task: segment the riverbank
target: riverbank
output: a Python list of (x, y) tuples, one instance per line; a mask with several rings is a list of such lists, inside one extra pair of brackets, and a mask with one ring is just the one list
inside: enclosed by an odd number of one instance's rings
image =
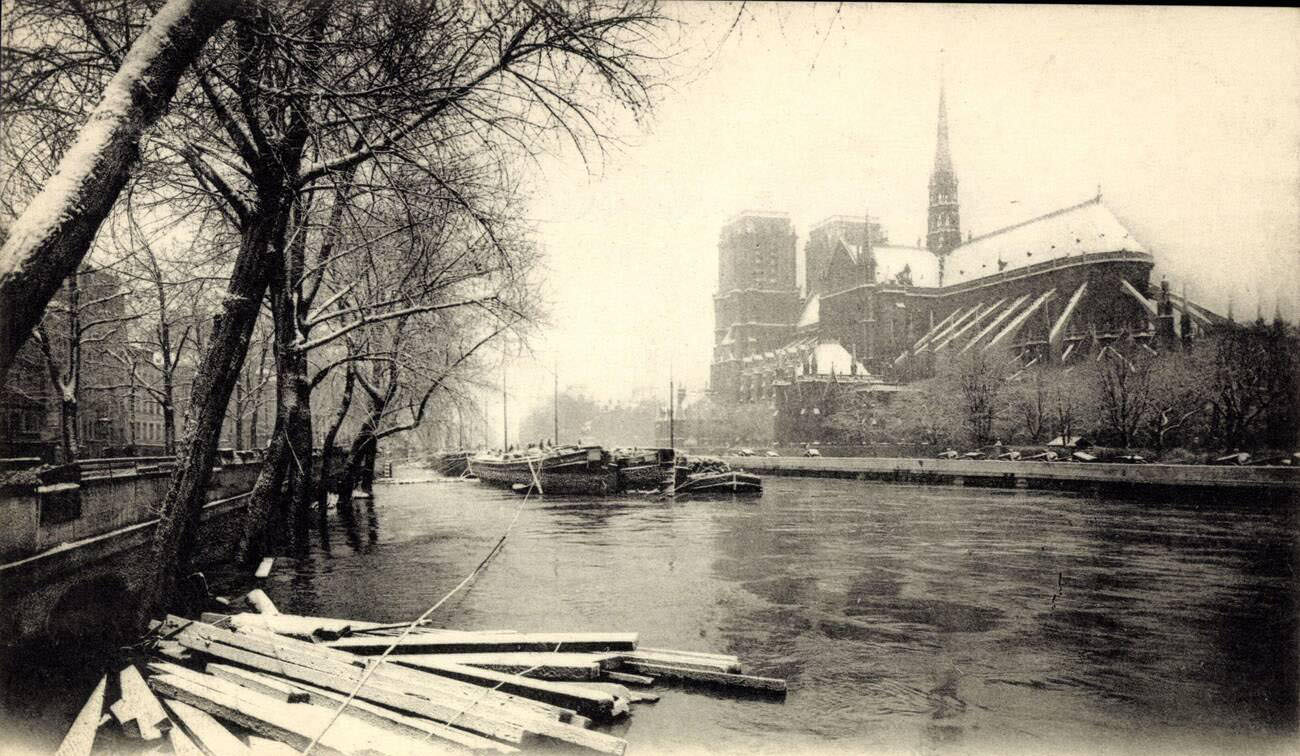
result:
[(864, 457), (814, 458), (790, 457), (722, 457), (730, 465), (760, 474), (806, 477), (832, 477), (895, 483), (1080, 491), (1126, 497), (1194, 495), (1246, 495), (1272, 501), (1300, 501), (1300, 469), (1288, 466), (1229, 466), (1061, 462)]

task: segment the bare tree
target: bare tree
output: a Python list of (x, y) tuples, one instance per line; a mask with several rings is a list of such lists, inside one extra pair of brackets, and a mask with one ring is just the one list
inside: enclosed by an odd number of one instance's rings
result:
[(1032, 382), (1024, 386), (1014, 401), (1014, 409), (1030, 442), (1037, 443), (1041, 441), (1050, 423), (1050, 412), (1047, 385), (1043, 369), (1034, 369)]
[(1146, 423), (1153, 406), (1151, 375), (1152, 363), (1150, 352), (1134, 348), (1130, 356), (1123, 354), (1111, 344), (1102, 349), (1097, 358), (1097, 383), (1100, 414), (1104, 431), (1121, 447), (1130, 447), (1136, 444), (1138, 431)]
[[(82, 446), (80, 410), (87, 390), (110, 391), (119, 387), (120, 383), (108, 379), (106, 372), (111, 347), (121, 342), (122, 325), (135, 316), (126, 313), (123, 302), (127, 293), (113, 276), (88, 268), (81, 268), (66, 280), (63, 294), (50, 303), (44, 318), (36, 330), (36, 342), (44, 358), (51, 384), (57, 392), (60, 410), (61, 446), (64, 461), (72, 461), (81, 456)], [(93, 365), (98, 383), (87, 384), (87, 365)]]
[[(163, 114), (183, 74), (215, 31), (237, 12), (241, 4), (238, 0), (172, 0), (163, 6), (121, 59), (115, 74), (104, 87), (102, 98), (58, 163), (57, 169), (8, 229), (0, 254), (0, 380), (63, 281), (76, 272), (127, 180), (129, 168), (138, 159), (141, 134)], [(14, 13), (6, 11), (4, 98), (8, 110), (39, 100), (45, 82), (63, 82), (63, 77), (51, 76), (47, 26), (15, 25)], [(111, 46), (85, 9), (79, 16), (88, 28), (88, 36), (115, 63), (120, 52)], [(55, 65), (77, 68), (85, 62), (66, 52)], [(18, 15), (19, 19), (48, 20), (45, 15), (35, 11)], [(7, 113), (6, 131), (16, 128)]]
[(994, 426), (1002, 411), (1002, 394), (1006, 379), (1002, 366), (986, 356), (982, 350), (974, 350), (958, 364), (955, 377), (958, 391), (963, 403), (965, 423), (975, 443), (986, 444), (994, 439)]

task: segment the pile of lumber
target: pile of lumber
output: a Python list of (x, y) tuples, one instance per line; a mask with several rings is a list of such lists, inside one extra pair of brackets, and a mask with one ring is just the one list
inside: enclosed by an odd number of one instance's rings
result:
[(324, 753), (514, 752), (547, 743), (575, 749), (622, 755), (628, 742), (599, 728), (628, 715), (632, 705), (659, 700), (646, 689), (661, 680), (784, 696), (783, 680), (743, 674), (739, 658), (725, 655), (640, 647), (635, 632), (525, 633), (505, 630), (457, 631), (420, 626), (403, 635), (404, 625), (279, 614), (263, 594), (256, 603), (261, 612), (229, 615), (204, 614), (198, 621), (172, 616), (155, 625), (151, 657), (121, 671), (120, 698), (103, 714), (106, 681), (101, 681), (64, 741), (60, 755), (88, 753), (97, 728), (113, 721), (130, 737), (167, 743), (175, 754), (288, 753), (308, 749)]

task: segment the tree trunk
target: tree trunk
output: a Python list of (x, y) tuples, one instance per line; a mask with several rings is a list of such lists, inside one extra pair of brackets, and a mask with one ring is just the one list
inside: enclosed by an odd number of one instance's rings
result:
[(243, 529), (237, 552), (237, 560), (241, 563), (250, 563), (266, 552), (268, 524), (276, 503), (280, 498), (285, 479), (291, 463), (287, 435), (282, 424), (278, 420), (263, 465), (249, 499), (245, 514)]
[(245, 406), (245, 394), (242, 381), (237, 381), (235, 387), (234, 444), (235, 448), (245, 448), (242, 445), (244, 435), (243, 430), (243, 418)]
[(76, 398), (69, 398), (65, 396), (60, 403), (61, 445), (65, 463), (73, 462), (79, 458), (81, 449), (79, 427), (79, 404)]
[(164, 434), (164, 450), (166, 455), (174, 455), (176, 450), (175, 417), (173, 376), (170, 369), (163, 377), (163, 397), (162, 407)]
[(224, 313), (215, 320), (209, 348), (194, 381), (191, 406), (184, 435), (177, 452), (177, 466), (159, 513), (137, 614), (137, 626), (143, 628), (154, 611), (172, 598), (178, 574), (188, 564), (198, 521), (216, 454), (226, 410), (243, 362), (278, 251), (283, 249), (290, 198), (268, 190), (259, 200), (259, 208), (245, 230), (223, 302)]
[(326, 527), (328, 514), (327, 499), (330, 478), (332, 474), (334, 447), (339, 430), (350, 408), (354, 392), (355, 376), (353, 368), (349, 365), (345, 377), (344, 389), (339, 408), (323, 440), (321, 467), (317, 483), (315, 496), (318, 510), (318, 522), (322, 528)]
[(11, 226), (0, 252), (0, 381), (63, 281), (76, 270), (125, 183), (131, 166), (138, 158), (140, 134), (162, 115), (175, 92), (179, 79), (218, 28), (237, 13), (241, 0), (169, 0), (132, 45), (122, 64), (105, 89), (104, 96), (61, 159), (56, 172)]

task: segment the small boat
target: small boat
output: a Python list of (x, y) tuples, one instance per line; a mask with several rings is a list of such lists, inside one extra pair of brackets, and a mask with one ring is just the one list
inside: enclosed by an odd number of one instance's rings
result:
[(762, 481), (759, 476), (740, 470), (733, 469), (725, 461), (707, 457), (695, 457), (677, 467), (676, 494), (762, 494)]
[(502, 454), (485, 453), (470, 457), (467, 468), (484, 483), (519, 490), (539, 489), (542, 494), (570, 494), (603, 495), (614, 493), (618, 490), (618, 470), (611, 462), (610, 455), (598, 446), (564, 446), (546, 449), (533, 448)]
[(665, 487), (672, 478), (676, 456), (672, 448), (628, 448), (614, 450), (611, 454), (614, 465), (618, 472), (618, 491), (653, 491)]

